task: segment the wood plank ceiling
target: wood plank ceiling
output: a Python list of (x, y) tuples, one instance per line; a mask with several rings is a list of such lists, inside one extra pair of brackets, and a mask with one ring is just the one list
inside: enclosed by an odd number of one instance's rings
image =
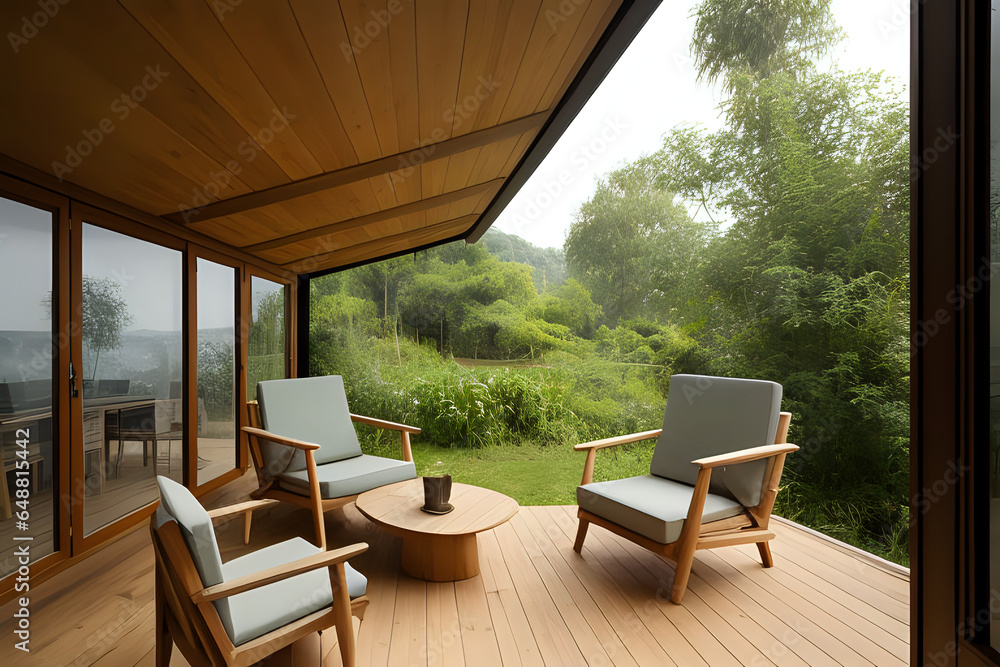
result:
[(51, 0), (55, 15), (38, 17), (42, 2), (4, 2), (0, 14), (11, 47), (0, 59), (0, 91), (4, 97), (0, 153), (162, 219), (165, 227), (182, 225), (297, 274), (349, 265), (468, 234), (521, 161), (613, 21), (623, 0), (260, 0), (92, 0), (64, 4)]

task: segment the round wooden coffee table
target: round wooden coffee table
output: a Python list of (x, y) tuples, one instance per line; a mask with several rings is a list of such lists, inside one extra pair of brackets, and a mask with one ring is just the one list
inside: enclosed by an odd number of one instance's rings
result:
[(516, 501), (504, 495), (484, 488), (458, 483), (453, 483), (450, 502), (456, 509), (445, 515), (428, 514), (420, 509), (424, 505), (423, 485), (421, 477), (377, 488), (359, 495), (355, 503), (359, 511), (379, 526), (402, 538), (402, 568), (410, 576), (424, 580), (440, 582), (466, 579), (480, 574), (476, 533), (491, 529), (509, 520), (519, 510)]

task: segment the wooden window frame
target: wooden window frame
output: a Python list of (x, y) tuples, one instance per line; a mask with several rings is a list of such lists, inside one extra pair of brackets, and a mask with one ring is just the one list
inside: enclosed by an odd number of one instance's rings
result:
[[(71, 452), (72, 428), (65, 428), (70, 422), (71, 405), (69, 376), (70, 354), (65, 353), (71, 339), (71, 306), (69, 297), (70, 273), (68, 268), (70, 255), (70, 199), (0, 173), (0, 197), (49, 212), (53, 215), (52, 331), (58, 343), (54, 344), (52, 413), (53, 467), (52, 480), (54, 496), (53, 514), (55, 518), (52, 528), (57, 547), (53, 552), (31, 563), (32, 582), (38, 572), (64, 567), (72, 558), (71, 514), (60, 501), (71, 494), (71, 470), (64, 458), (66, 452)], [(15, 596), (17, 572), (0, 579), (0, 602)]]

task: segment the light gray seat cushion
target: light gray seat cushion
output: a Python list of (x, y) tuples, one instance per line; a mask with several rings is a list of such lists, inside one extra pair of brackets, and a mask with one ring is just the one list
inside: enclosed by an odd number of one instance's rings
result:
[[(602, 517), (662, 544), (669, 544), (679, 539), (688, 511), (693, 493), (693, 486), (651, 475), (588, 484), (577, 487), (577, 501), (580, 508)], [(704, 523), (739, 515), (743, 509), (742, 505), (732, 499), (708, 493), (702, 519)]]
[[(321, 447), (313, 453), (317, 465), (360, 456), (362, 451), (352, 422), (341, 375), (275, 380), (259, 382), (257, 388), (258, 403), (263, 428), (276, 434), (316, 444)], [(305, 454), (290, 447), (262, 441), (261, 450), (267, 474), (273, 478), (282, 473), (306, 469)]]
[[(415, 478), (416, 474), (414, 462), (367, 455), (361, 455), (356, 457), (322, 465), (317, 467), (321, 498), (326, 499), (354, 495), (385, 485)], [(307, 470), (287, 472), (277, 475), (283, 489), (309, 496), (309, 483)]]
[[(658, 439), (650, 467), (651, 474), (692, 485), (696, 483), (699, 468), (690, 462), (696, 459), (728, 453), (743, 449), (773, 444), (777, 429), (782, 391), (781, 385), (770, 381), (678, 374), (671, 377), (662, 433)], [(768, 460), (764, 459), (738, 465), (713, 469), (709, 492), (733, 498), (749, 508), (759, 503)]]
[[(235, 646), (242, 644), (314, 612), (330, 607), (333, 600), (328, 568), (322, 568), (230, 597), (231, 624), (225, 627)], [(322, 550), (302, 538), (298, 537), (259, 550), (233, 560), (223, 565), (223, 573), (226, 580), (230, 580), (284, 564), (322, 552)], [(366, 593), (367, 579), (349, 565), (345, 564), (349, 596), (353, 599)]]
[[(163, 476), (157, 476), (156, 480), (160, 491), (161, 505), (157, 510), (156, 523), (158, 528), (170, 520), (175, 520), (188, 547), (203, 584), (207, 587), (319, 553), (320, 549), (302, 538), (295, 538), (251, 553), (223, 564), (211, 520), (207, 512), (187, 488)], [(328, 568), (324, 568), (213, 602), (228, 635), (236, 646), (332, 604), (332, 592)], [(349, 593), (352, 598), (365, 594), (367, 579), (345, 563)]]

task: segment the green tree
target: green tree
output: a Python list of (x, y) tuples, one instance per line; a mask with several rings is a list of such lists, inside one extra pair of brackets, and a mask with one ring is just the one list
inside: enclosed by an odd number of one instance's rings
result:
[(592, 300), (590, 292), (574, 278), (570, 278), (564, 283), (550, 289), (538, 299), (533, 309), (539, 318), (553, 324), (563, 325), (577, 335), (588, 338), (593, 334), (592, 323), (599, 319), (603, 312), (601, 307)]
[(91, 378), (96, 379), (101, 350), (112, 350), (121, 347), (123, 342), (122, 335), (125, 329), (132, 323), (134, 318), (129, 311), (126, 299), (122, 296), (120, 283), (108, 278), (100, 278), (84, 275), (82, 282), (82, 308), (81, 317), (82, 337), (88, 348), (95, 356)]
[(409, 279), (413, 272), (414, 259), (408, 255), (361, 266), (350, 271), (348, 281), (348, 291), (353, 296), (370, 300), (377, 305), (378, 313), (386, 322), (395, 317), (399, 290)]
[(682, 204), (675, 202), (674, 194), (661, 186), (658, 177), (659, 164), (654, 161), (641, 160), (609, 175), (598, 183), (596, 192), (581, 208), (570, 228), (564, 246), (569, 274), (591, 292), (594, 301), (602, 306), (604, 323), (615, 324), (619, 318), (627, 319), (641, 315), (670, 317), (671, 312), (685, 302), (699, 261), (699, 254), (712, 232), (712, 225), (695, 222)]
[(256, 388), (258, 381), (285, 377), (285, 313), (284, 290), (277, 290), (264, 293), (258, 304), (257, 311), (252, 321), (248, 334), (248, 362), (247, 375), (249, 400), (256, 400)]
[(715, 81), (721, 78), (725, 87), (731, 90), (734, 74), (745, 74), (757, 79), (765, 78), (778, 71), (795, 72), (810, 68), (813, 58), (821, 57), (841, 39), (843, 34), (835, 22), (830, 11), (831, 0), (704, 0), (695, 11), (696, 20), (692, 41), (695, 62), (700, 78)]
[(489, 228), (477, 245), (481, 246), (502, 262), (516, 262), (534, 267), (533, 278), (537, 292), (542, 293), (565, 282), (567, 275), (565, 257), (561, 248), (540, 248), (515, 235), (508, 235), (495, 228)]

